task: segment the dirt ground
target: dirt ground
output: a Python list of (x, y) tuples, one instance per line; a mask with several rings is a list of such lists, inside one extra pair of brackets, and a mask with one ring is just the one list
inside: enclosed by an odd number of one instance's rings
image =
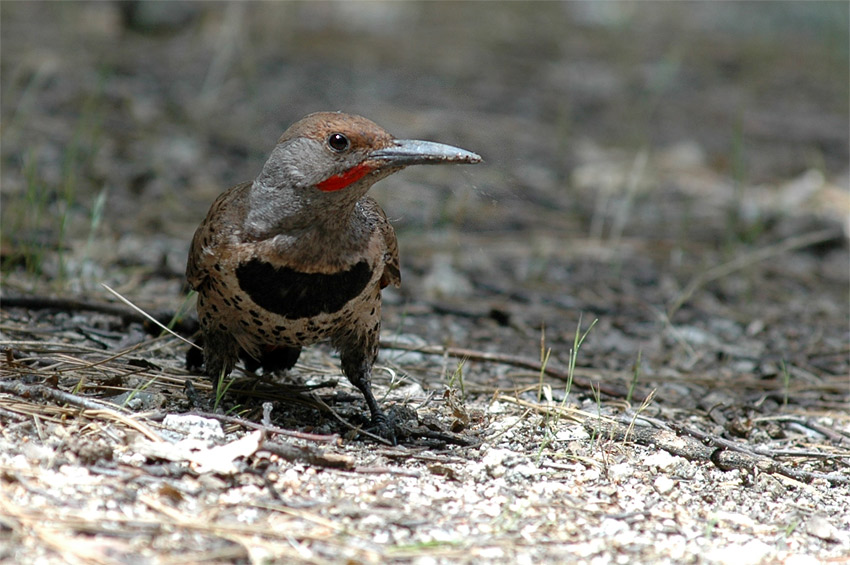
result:
[[(845, 2), (672, 3), (276, 2), (209, 3), (23, 2), (0, 2), (2, 273), (0, 341), (0, 561), (11, 563), (735, 563), (837, 563), (850, 561), (850, 141), (850, 14)], [(197, 325), (183, 276), (190, 237), (218, 193), (257, 174), (280, 133), (297, 118), (320, 109), (364, 114), (398, 136), (451, 143), (483, 154), (485, 164), (467, 167), (415, 167), (381, 182), (372, 189), (399, 234), (404, 286), (386, 291), (381, 354), (374, 379), (380, 401), (406, 419), (400, 445), (386, 445), (358, 433), (366, 404), (340, 373), (336, 354), (326, 346), (311, 347), (290, 373), (260, 380), (242, 371), (224, 395), (185, 367), (186, 343), (154, 326), (117, 295), (190, 337)]]

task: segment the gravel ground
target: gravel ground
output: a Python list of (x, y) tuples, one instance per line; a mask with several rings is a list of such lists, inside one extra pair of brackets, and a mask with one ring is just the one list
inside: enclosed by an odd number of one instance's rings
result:
[[(689, 3), (104, 3), (0, 2), (2, 284), (0, 328), (0, 560), (12, 563), (370, 563), (538, 563), (545, 562), (834, 563), (850, 561), (850, 255), (848, 6), (837, 2)], [(291, 373), (261, 377), (242, 372), (224, 396), (185, 368), (186, 343), (161, 332), (102, 286), (107, 286), (190, 337), (196, 327), (182, 274), (191, 235), (217, 193), (256, 174), (283, 128), (310, 111), (338, 109), (367, 116), (397, 135), (456, 144), (484, 155), (482, 166), (404, 171), (372, 189), (399, 233), (404, 287), (385, 292), (383, 347), (375, 377), (376, 391), (407, 432), (397, 446), (385, 445), (359, 433), (365, 404), (340, 373), (336, 355), (326, 346), (311, 347)]]

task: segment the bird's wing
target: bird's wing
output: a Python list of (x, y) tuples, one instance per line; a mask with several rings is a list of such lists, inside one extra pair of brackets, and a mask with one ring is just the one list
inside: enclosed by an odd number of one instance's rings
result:
[(246, 186), (250, 186), (250, 181), (235, 186), (220, 195), (213, 203), (206, 217), (194, 234), (187, 263), (186, 278), (191, 288), (199, 290), (208, 278), (208, 274), (218, 262), (222, 253), (227, 252), (222, 247), (229, 235), (234, 224), (234, 215), (239, 212), (236, 200)]
[(387, 246), (385, 258), (385, 266), (381, 281), (381, 288), (385, 287), (391, 284), (397, 287), (401, 286), (401, 278), (397, 239), (393, 227), (385, 217), (385, 221), (381, 226), (381, 231)]
[(366, 195), (361, 201), (364, 210), (369, 217), (374, 221), (379, 234), (383, 239), (385, 249), (384, 258), (384, 270), (381, 277), (381, 288), (391, 285), (399, 287), (401, 283), (401, 277), (399, 260), (398, 245), (394, 229), (388, 220), (385, 213), (375, 200)]
[(198, 228), (194, 234), (187, 263), (186, 274), (186, 278), (189, 285), (192, 289), (197, 290), (202, 286), (207, 277), (207, 271), (204, 267), (208, 260), (204, 251), (203, 241), (209, 240), (210, 236), (209, 222), (204, 221)]

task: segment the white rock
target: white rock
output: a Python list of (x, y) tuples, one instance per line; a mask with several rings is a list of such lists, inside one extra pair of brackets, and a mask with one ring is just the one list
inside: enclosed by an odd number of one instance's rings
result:
[(665, 451), (659, 451), (645, 457), (643, 461), (644, 465), (651, 467), (655, 467), (663, 471), (668, 471), (676, 465), (685, 461), (684, 458), (675, 456)]
[(839, 534), (836, 528), (828, 519), (823, 516), (817, 514), (810, 517), (806, 522), (806, 531), (813, 536), (828, 541), (839, 541)]
[(493, 414), (499, 414), (503, 413), (507, 411), (507, 407), (502, 403), (498, 401), (494, 401), (489, 405), (488, 409), (488, 413)]
[(601, 522), (599, 529), (607, 538), (612, 538), (624, 531), (628, 529), (628, 525), (623, 521), (610, 518), (607, 518)]
[(755, 565), (762, 562), (770, 555), (773, 550), (770, 546), (759, 540), (752, 540), (743, 545), (730, 545), (718, 548), (710, 552), (705, 556), (708, 561), (714, 563), (720, 563), (734, 565)]
[(591, 437), (582, 425), (575, 425), (557, 431), (555, 436), (558, 441), (588, 440)]
[(519, 464), (513, 469), (513, 473), (526, 478), (537, 476), (544, 471), (535, 465), (531, 464)]
[(670, 492), (674, 489), (676, 485), (676, 481), (670, 478), (665, 475), (661, 475), (656, 478), (654, 482), (654, 486), (657, 491), (661, 494), (666, 494)]
[(223, 440), (225, 436), (223, 430), (219, 421), (198, 416), (190, 415), (168, 414), (163, 421), (163, 426), (170, 430), (178, 432), (189, 438), (210, 441), (218, 441)]
[(483, 458), (482, 462), (487, 472), (491, 477), (496, 478), (503, 476), (506, 472), (505, 463), (510, 457), (514, 457), (516, 453), (506, 449), (489, 449)]
[(49, 447), (39, 443), (32, 442), (24, 443), (21, 449), (25, 457), (29, 462), (40, 463), (47, 461), (56, 456), (54, 450)]
[(608, 468), (608, 474), (612, 480), (621, 480), (635, 475), (635, 469), (633, 464), (629, 463), (621, 463), (613, 465)]
[(512, 450), (494, 448), (488, 450), (482, 459), (482, 463), (488, 468), (494, 467), (503, 464), (505, 460), (515, 454)]
[(499, 547), (489, 547), (480, 549), (478, 552), (478, 557), (485, 559), (500, 559), (504, 557), (504, 550)]

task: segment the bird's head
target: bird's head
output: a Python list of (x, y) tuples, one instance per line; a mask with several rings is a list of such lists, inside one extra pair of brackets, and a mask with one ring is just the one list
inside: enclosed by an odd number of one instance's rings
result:
[(291, 126), (283, 133), (252, 188), (255, 198), (251, 208), (266, 208), (264, 217), (274, 210), (290, 217), (301, 212), (312, 213), (320, 207), (325, 210), (335, 210), (353, 206), (375, 182), (410, 165), (427, 164), (477, 163), (482, 160), (479, 155), (453, 146), (426, 141), (397, 139), (373, 122), (360, 116), (334, 112), (321, 112), (308, 115)]

